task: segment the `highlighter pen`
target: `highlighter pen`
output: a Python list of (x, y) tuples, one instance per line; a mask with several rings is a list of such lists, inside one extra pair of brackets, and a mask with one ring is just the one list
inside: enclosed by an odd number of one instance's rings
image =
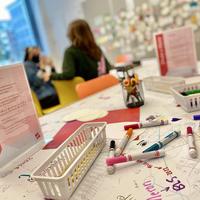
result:
[(122, 155), (118, 157), (107, 158), (106, 161), (107, 166), (111, 166), (115, 164), (127, 162), (137, 160), (147, 159), (163, 157), (165, 155), (165, 151), (163, 150), (156, 150), (158, 151), (154, 151), (143, 153), (137, 153), (129, 155), (123, 156)]
[(189, 150), (189, 153), (190, 157), (195, 158), (197, 157), (197, 152), (194, 140), (192, 127), (187, 127), (187, 138)]
[(151, 120), (153, 121), (142, 122), (133, 124), (127, 125), (124, 126), (124, 129), (127, 130), (130, 128), (135, 129), (150, 127), (165, 125), (166, 125), (168, 124), (168, 120)]
[(164, 139), (154, 144), (143, 151), (143, 153), (146, 152), (154, 151), (160, 149), (165, 145), (167, 144), (174, 139), (180, 135), (180, 131), (174, 131), (170, 133), (165, 137), (163, 138)]
[(116, 150), (115, 155), (118, 156), (122, 153), (129, 140), (132, 135), (133, 129), (131, 128), (130, 127), (121, 141), (118, 148)]
[[(113, 140), (111, 140), (109, 150), (109, 154), (108, 158), (111, 158), (115, 156), (115, 146), (116, 148), (115, 141)], [(111, 175), (112, 174), (115, 172), (115, 167), (113, 166), (107, 166), (107, 173)]]

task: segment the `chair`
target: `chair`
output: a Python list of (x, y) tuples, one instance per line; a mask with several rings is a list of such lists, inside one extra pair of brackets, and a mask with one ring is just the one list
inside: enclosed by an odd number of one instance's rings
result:
[(75, 77), (74, 79), (70, 80), (56, 80), (52, 81), (53, 84), (58, 94), (60, 102), (61, 105), (64, 106), (68, 105), (78, 100), (79, 100), (79, 98), (76, 92), (75, 88), (77, 84), (84, 82), (84, 79), (81, 77)]
[(32, 97), (35, 107), (38, 117), (42, 116), (43, 115), (42, 108), (39, 101), (37, 96), (33, 90), (31, 90)]
[(61, 104), (59, 104), (55, 106), (45, 109), (42, 109), (42, 108), (39, 101), (37, 96), (33, 90), (31, 90), (31, 92), (33, 100), (35, 107), (38, 117), (40, 117), (44, 115), (45, 114), (47, 114), (57, 110), (61, 108), (62, 108)]
[(76, 91), (80, 99), (82, 99), (88, 96), (100, 91), (117, 84), (119, 83), (119, 80), (110, 74), (105, 74), (107, 75), (103, 75), (94, 79), (89, 80), (82, 83), (77, 84), (76, 89)]
[(84, 80), (83, 78), (79, 77), (75, 77), (74, 79), (70, 80), (58, 80), (52, 81), (53, 84), (57, 92), (59, 98), (60, 104), (43, 110), (37, 97), (37, 96), (34, 91), (31, 91), (33, 99), (37, 113), (39, 117), (46, 114), (50, 113), (66, 106), (78, 100), (79, 100), (79, 98), (76, 92), (75, 88), (77, 84), (83, 82)]
[(133, 61), (131, 60), (133, 60), (131, 55), (127, 54), (120, 54), (115, 57), (115, 62), (118, 63), (129, 63)]

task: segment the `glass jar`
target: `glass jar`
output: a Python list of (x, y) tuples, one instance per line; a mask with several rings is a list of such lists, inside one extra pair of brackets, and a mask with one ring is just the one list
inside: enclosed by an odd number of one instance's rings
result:
[(118, 77), (120, 81), (122, 88), (123, 96), (125, 104), (128, 108), (140, 107), (140, 106), (144, 105), (144, 95), (142, 85), (142, 81), (140, 80), (139, 79), (137, 74), (135, 72), (134, 74), (133, 65), (128, 64), (130, 65), (125, 65), (117, 66), (116, 68)]

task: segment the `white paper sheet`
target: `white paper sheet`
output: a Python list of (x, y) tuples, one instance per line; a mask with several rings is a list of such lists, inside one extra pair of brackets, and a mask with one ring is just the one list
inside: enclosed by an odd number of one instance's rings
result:
[[(170, 125), (145, 129), (135, 130), (134, 133), (127, 146), (124, 153), (133, 153), (136, 151), (141, 151), (151, 144), (161, 139), (170, 131), (179, 129), (183, 132), (180, 137), (175, 139), (164, 147), (166, 153), (166, 157), (145, 161), (131, 162), (119, 165), (116, 165), (116, 172), (112, 175), (108, 175), (106, 169), (105, 160), (108, 155), (108, 149), (109, 139), (107, 145), (98, 158), (70, 200), (100, 200), (104, 199), (109, 200), (156, 200), (160, 199), (171, 200), (198, 200), (200, 189), (199, 185), (200, 181), (200, 164), (199, 159), (191, 159), (188, 154), (188, 148), (185, 134), (186, 126), (191, 124), (196, 129), (195, 124), (190, 122), (183, 121), (180, 123), (175, 123), (175, 125)], [(110, 137), (113, 133), (113, 138), (119, 138), (115, 140), (118, 144), (120, 141), (119, 136), (123, 137), (124, 131), (119, 128), (119, 124), (110, 124), (106, 129)], [(200, 153), (200, 136), (195, 135), (197, 146)], [(145, 147), (137, 143), (142, 140), (148, 141)], [(132, 141), (135, 136), (140, 135), (140, 139), (138, 140)]]

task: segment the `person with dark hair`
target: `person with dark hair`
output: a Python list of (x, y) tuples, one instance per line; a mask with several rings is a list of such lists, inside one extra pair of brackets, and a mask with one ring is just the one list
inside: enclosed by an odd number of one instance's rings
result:
[(65, 50), (62, 68), (63, 68), (63, 73), (54, 73), (51, 75), (51, 79), (71, 79), (76, 76), (80, 76), (86, 80), (92, 79), (104, 74), (108, 73), (111, 68), (111, 66), (108, 61), (103, 54), (103, 53), (99, 47), (96, 43), (94, 37), (90, 28), (88, 24), (85, 20), (79, 19), (74, 21), (69, 25), (68, 32), (68, 36), (71, 42), (71, 46)]
[(40, 64), (40, 49), (37, 47), (30, 47), (25, 49), (25, 53), (24, 62), (25, 69), (27, 76), (29, 84), (31, 88), (36, 94), (40, 102), (41, 106), (43, 109), (51, 107), (59, 104), (59, 100), (55, 89), (51, 83), (50, 80), (50, 75), (47, 73), (39, 73), (40, 71), (39, 62)]

